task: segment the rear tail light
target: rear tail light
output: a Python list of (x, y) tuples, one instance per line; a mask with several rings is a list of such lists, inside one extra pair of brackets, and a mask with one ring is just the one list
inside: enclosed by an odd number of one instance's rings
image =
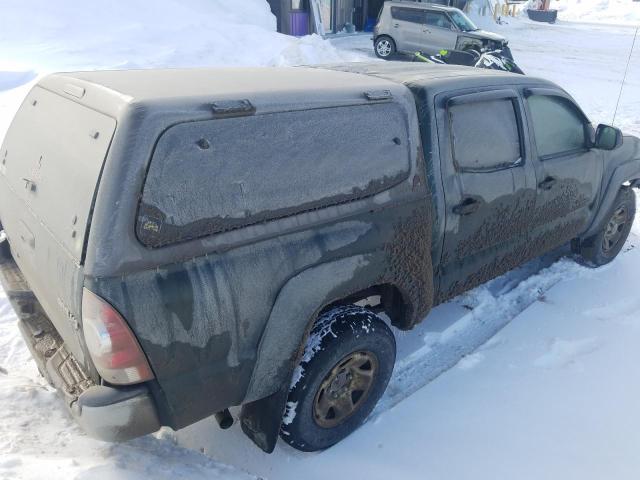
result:
[(154, 377), (146, 358), (134, 335), (123, 318), (109, 303), (85, 288), (83, 289), (82, 310), (83, 328), (86, 344), (96, 369), (103, 379), (110, 383), (124, 385), (144, 382)]

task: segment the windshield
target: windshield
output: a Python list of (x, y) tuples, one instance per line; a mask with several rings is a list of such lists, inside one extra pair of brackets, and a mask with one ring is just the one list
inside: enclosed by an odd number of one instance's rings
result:
[(465, 14), (460, 11), (450, 11), (449, 14), (454, 24), (462, 31), (466, 32), (478, 30), (478, 28)]

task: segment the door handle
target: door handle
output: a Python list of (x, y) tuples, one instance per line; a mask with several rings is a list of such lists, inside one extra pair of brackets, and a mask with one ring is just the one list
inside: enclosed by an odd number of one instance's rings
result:
[(478, 201), (471, 197), (467, 197), (459, 204), (453, 207), (452, 212), (462, 216), (471, 214), (475, 212), (479, 209), (480, 205)]
[(541, 182), (540, 182), (538, 186), (542, 189), (545, 190), (550, 190), (557, 182), (558, 181), (554, 178), (549, 176), (546, 179)]
[(396, 23), (394, 24), (393, 25), (394, 28), (399, 28), (399, 24)]

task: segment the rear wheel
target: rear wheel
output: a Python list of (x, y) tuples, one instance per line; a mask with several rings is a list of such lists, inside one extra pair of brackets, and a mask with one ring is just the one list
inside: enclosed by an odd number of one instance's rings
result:
[(281, 438), (295, 448), (304, 451), (316, 451), (330, 447), (350, 434), (364, 422), (385, 390), (392, 372), (395, 359), (395, 339), (388, 325), (372, 312), (357, 306), (344, 306), (328, 311), (319, 318), (309, 337), (301, 363), (295, 372), (281, 429)]
[(636, 210), (635, 195), (632, 189), (628, 187), (623, 187), (620, 190), (611, 209), (608, 214), (603, 226), (596, 234), (581, 242), (579, 249), (579, 254), (587, 263), (597, 266), (606, 264), (612, 261), (618, 254), (621, 250), (630, 232), (634, 219)]
[(388, 59), (395, 55), (396, 51), (396, 47), (395, 43), (393, 39), (387, 36), (380, 36), (375, 40), (374, 48), (376, 55), (380, 58), (384, 59)]

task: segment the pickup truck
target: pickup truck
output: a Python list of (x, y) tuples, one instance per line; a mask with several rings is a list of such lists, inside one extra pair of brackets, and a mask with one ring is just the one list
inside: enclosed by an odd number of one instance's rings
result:
[(279, 437), (297, 449), (310, 452), (334, 445), (364, 422), (387, 386), (395, 361), (395, 331), (410, 329), (426, 317), (432, 307), (569, 241), (582, 261), (596, 267), (612, 260), (623, 246), (635, 214), (634, 188), (640, 179), (640, 141), (609, 126), (594, 127), (569, 94), (548, 80), (458, 66), (373, 63), (318, 67), (119, 71), (63, 73), (46, 76), (32, 89), (16, 115), (0, 150), (0, 221), (7, 240), (1, 244), (0, 278), (19, 319), (18, 325), (43, 376), (59, 390), (71, 414), (91, 436), (109, 441), (123, 441), (167, 426), (177, 430), (213, 414), (224, 429), (238, 419), (242, 429), (263, 451), (272, 452)]

